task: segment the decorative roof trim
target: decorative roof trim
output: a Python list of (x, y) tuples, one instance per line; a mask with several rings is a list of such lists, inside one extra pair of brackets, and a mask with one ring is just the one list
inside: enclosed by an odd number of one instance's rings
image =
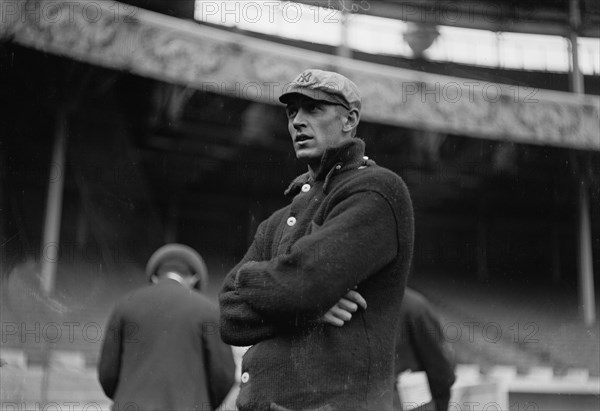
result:
[(0, 39), (10, 39), (24, 46), (94, 64), (193, 88), (271, 104), (279, 104), (277, 97), (297, 74), (306, 68), (321, 68), (339, 71), (353, 80), (363, 92), (362, 118), (367, 121), (481, 138), (600, 151), (600, 97), (528, 88), (420, 72), (349, 59), (283, 45), (205, 26), (111, 1), (96, 2), (91, 0), (46, 2), (38, 0), (18, 1), (0, 0)]

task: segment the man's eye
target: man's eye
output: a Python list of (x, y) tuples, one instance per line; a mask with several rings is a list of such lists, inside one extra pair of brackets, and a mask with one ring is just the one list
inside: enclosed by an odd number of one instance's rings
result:
[(294, 117), (297, 113), (297, 109), (295, 108), (288, 108), (287, 111), (287, 116), (290, 118)]
[(318, 104), (307, 104), (306, 109), (308, 110), (306, 111), (312, 112), (316, 111), (319, 107)]

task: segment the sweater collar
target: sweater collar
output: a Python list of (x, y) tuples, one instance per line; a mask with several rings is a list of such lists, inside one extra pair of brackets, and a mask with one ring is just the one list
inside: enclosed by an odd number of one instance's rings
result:
[[(324, 180), (323, 190), (326, 192), (331, 178), (336, 172), (340, 172), (363, 165), (372, 165), (367, 163), (367, 158), (364, 157), (365, 143), (358, 138), (353, 138), (340, 144), (326, 149), (321, 160), (321, 166), (318, 173), (315, 178), (315, 181), (319, 181)], [(299, 191), (301, 186), (312, 181), (310, 173), (306, 172), (293, 180), (284, 193), (287, 196), (295, 196)]]

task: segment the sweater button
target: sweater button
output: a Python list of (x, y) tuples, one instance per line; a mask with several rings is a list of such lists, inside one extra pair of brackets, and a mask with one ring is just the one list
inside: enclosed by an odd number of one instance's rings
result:
[(336, 170), (340, 170), (341, 169), (341, 165), (337, 165), (335, 168)]
[(244, 372), (241, 376), (241, 382), (243, 383), (247, 383), (249, 381), (250, 377), (249, 373), (248, 372)]
[(296, 223), (296, 218), (294, 217), (289, 217), (287, 220), (287, 225), (290, 226), (290, 227), (295, 225)]
[(304, 184), (301, 188), (302, 192), (306, 192), (310, 191), (311, 187), (309, 184)]

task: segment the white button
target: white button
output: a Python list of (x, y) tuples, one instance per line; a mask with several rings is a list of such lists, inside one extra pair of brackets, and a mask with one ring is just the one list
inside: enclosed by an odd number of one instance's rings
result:
[(341, 169), (341, 165), (337, 165), (335, 168), (336, 170), (340, 170)]
[(312, 187), (308, 184), (304, 184), (301, 188), (302, 191), (304, 192), (308, 192), (311, 188)]
[(241, 382), (243, 383), (247, 383), (249, 381), (250, 377), (248, 372), (244, 372), (241, 376)]
[(292, 226), (295, 225), (296, 221), (296, 218), (294, 217), (289, 217), (287, 220), (287, 221), (288, 226)]
[(364, 161), (365, 160), (368, 160), (370, 158), (367, 156), (363, 156)]

